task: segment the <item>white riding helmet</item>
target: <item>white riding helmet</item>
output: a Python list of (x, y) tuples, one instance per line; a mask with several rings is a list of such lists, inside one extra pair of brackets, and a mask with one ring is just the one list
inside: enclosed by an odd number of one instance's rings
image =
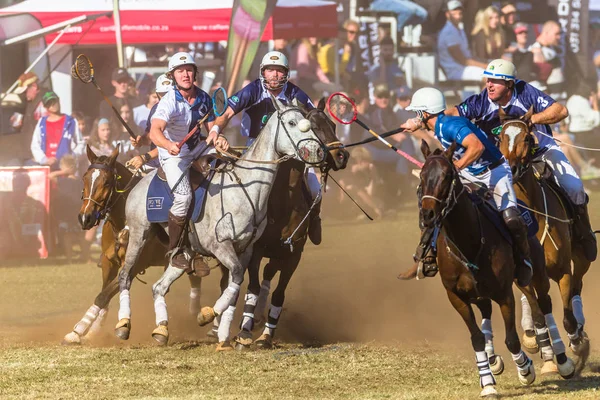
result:
[(483, 78), (502, 79), (508, 81), (515, 81), (516, 77), (516, 69), (515, 65), (511, 62), (506, 60), (500, 59), (495, 59), (489, 63), (487, 67), (483, 73)]
[(177, 68), (184, 65), (193, 65), (196, 70), (197, 68), (193, 58), (189, 53), (185, 52), (178, 52), (171, 57), (168, 64), (168, 72), (171, 73)]
[(438, 114), (442, 112), (446, 109), (446, 102), (443, 93), (438, 89), (431, 87), (426, 87), (418, 90), (413, 94), (410, 105), (405, 110), (420, 112), (426, 112), (430, 114)]
[(275, 65), (284, 67), (286, 71), (286, 75), (278, 83), (277, 87), (272, 89), (278, 89), (284, 86), (287, 82), (290, 74), (289, 70), (289, 66), (287, 57), (282, 53), (278, 51), (270, 51), (263, 57), (260, 65), (260, 69), (259, 78), (263, 86), (268, 89), (265, 82), (264, 78), (263, 73), (265, 67)]
[(172, 80), (167, 77), (166, 74), (161, 74), (157, 79), (155, 88), (157, 93), (161, 93), (163, 94), (167, 92), (172, 89), (173, 85), (173, 84)]

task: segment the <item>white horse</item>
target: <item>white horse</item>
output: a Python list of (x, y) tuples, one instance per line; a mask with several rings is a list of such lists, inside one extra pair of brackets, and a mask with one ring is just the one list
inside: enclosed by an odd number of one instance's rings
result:
[[(238, 161), (228, 165), (215, 175), (208, 187), (204, 208), (198, 220), (193, 225), (198, 241), (193, 238), (194, 232), (190, 233), (193, 250), (202, 255), (215, 257), (229, 270), (230, 282), (213, 307), (204, 307), (198, 315), (198, 322), (201, 326), (210, 322), (216, 317), (221, 318), (218, 333), (219, 349), (229, 348), (229, 332), (245, 269), (250, 259), (254, 242), (260, 237), (266, 225), (267, 203), (280, 161), (293, 158), (320, 164), (324, 161), (326, 150), (312, 129), (309, 121), (305, 119), (303, 112), (298, 107), (287, 107), (273, 98), (277, 111), (272, 115), (254, 143)], [(119, 276), (120, 299), (119, 320), (114, 333), (122, 339), (128, 338), (131, 327), (130, 290), (133, 268), (137, 261), (143, 247), (154, 233), (153, 224), (148, 221), (145, 208), (138, 205), (146, 203), (147, 190), (155, 173), (151, 173), (142, 179), (130, 193), (126, 206), (126, 217), (131, 232), (124, 265)], [(153, 292), (157, 326), (152, 335), (161, 344), (168, 343), (168, 317), (165, 296), (173, 282), (183, 274), (184, 270), (169, 266), (161, 277), (153, 286)]]

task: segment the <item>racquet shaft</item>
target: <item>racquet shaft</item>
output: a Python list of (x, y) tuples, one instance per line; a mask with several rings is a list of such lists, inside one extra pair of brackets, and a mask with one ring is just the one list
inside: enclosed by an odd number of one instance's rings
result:
[(105, 94), (96, 82), (94, 78), (92, 81), (94, 85), (99, 91), (103, 97), (105, 101), (109, 104), (112, 109), (120, 122), (125, 128), (132, 139), (136, 139), (136, 135), (133, 132), (129, 126), (123, 119), (120, 114), (120, 113), (114, 106), (110, 100)]

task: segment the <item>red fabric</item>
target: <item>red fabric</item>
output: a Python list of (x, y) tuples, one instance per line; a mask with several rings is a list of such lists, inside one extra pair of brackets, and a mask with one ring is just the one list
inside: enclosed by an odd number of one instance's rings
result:
[(59, 120), (52, 122), (46, 119), (46, 146), (45, 153), (48, 158), (55, 157), (62, 136), (64, 125), (66, 119), (66, 115), (63, 115)]

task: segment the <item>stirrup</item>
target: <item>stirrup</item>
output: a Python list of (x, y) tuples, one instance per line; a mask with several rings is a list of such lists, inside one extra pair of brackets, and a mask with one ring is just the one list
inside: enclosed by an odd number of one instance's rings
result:
[(439, 269), (435, 257), (428, 256), (419, 261), (417, 274), (418, 280), (426, 277), (434, 277), (437, 273)]

